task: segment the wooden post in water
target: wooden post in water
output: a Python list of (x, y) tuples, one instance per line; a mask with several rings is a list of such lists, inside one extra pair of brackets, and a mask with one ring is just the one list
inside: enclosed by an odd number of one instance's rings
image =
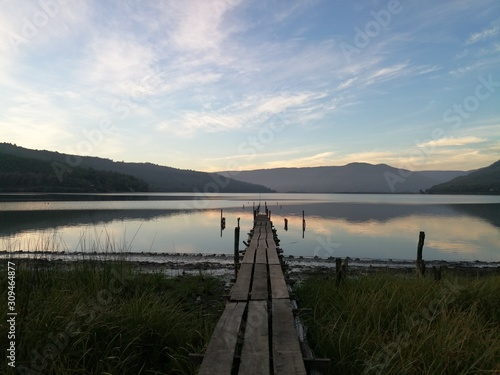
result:
[(302, 229), (303, 233), (302, 234), (302, 238), (304, 238), (304, 235), (306, 227), (305, 215), (305, 211), (303, 209), (302, 214), (303, 219), (302, 222)]
[(235, 227), (234, 238), (234, 265), (235, 273), (235, 277), (236, 279), (238, 274), (239, 260), (239, 243), (240, 231), (239, 222), (237, 227)]
[(284, 230), (287, 231), (288, 231), (288, 220), (286, 217), (284, 220)]
[(425, 237), (425, 232), (421, 231), (419, 234), (419, 240), (417, 250), (417, 258), (416, 262), (417, 274), (420, 277), (424, 276), (425, 272), (425, 262), (422, 255)]

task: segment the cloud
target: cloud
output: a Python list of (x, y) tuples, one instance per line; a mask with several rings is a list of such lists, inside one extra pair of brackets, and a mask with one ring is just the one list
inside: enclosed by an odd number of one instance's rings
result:
[(260, 96), (254, 95), (247, 96), (218, 110), (209, 106), (207, 111), (191, 110), (176, 114), (171, 119), (157, 123), (156, 128), (161, 131), (172, 132), (178, 135), (190, 137), (199, 132), (222, 132), (239, 129), (257, 129), (267, 126), (270, 121), (274, 121), (273, 116), (277, 115), (295, 123), (302, 121), (302, 117), (315, 110), (320, 110), (314, 103), (324, 97), (324, 93), (300, 92), (279, 92), (273, 94)]
[(417, 144), (417, 146), (422, 148), (433, 147), (442, 147), (457, 146), (461, 146), (478, 143), (486, 142), (488, 140), (474, 136), (467, 136), (465, 137), (459, 137), (461, 138), (453, 137), (446, 137), (435, 140), (433, 140), (423, 143)]
[(489, 26), (491, 27), (486, 28), (479, 32), (474, 33), (469, 36), (465, 43), (465, 45), (471, 45), (477, 43), (486, 39), (489, 39), (495, 37), (499, 34), (500, 34), (500, 23), (499, 23)]
[(172, 25), (169, 35), (169, 40), (177, 49), (197, 52), (201, 52), (220, 48), (225, 39), (233, 32), (232, 28), (224, 22), (227, 14), (238, 5), (241, 1), (235, 0), (215, 0), (211, 1), (195, 0), (194, 1), (170, 2), (160, 6), (164, 14), (169, 20)]
[(58, 106), (51, 100), (50, 96), (31, 91), (26, 91), (21, 95), (11, 98), (8, 103), (9, 105), (8, 109), (4, 111), (0, 120), (0, 139), (14, 143), (17, 143), (16, 139), (24, 139), (22, 146), (37, 148), (43, 147), (54, 148), (71, 140), (78, 138), (78, 134), (75, 135), (67, 126), (67, 124), (70, 114)]

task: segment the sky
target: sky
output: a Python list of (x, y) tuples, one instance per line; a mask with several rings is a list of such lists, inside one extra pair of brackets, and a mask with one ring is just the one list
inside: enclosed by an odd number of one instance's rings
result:
[(448, 169), (467, 170), (484, 167), (500, 159), (500, 2), (496, 0), (465, 0), (443, 1), (419, 0), (273, 0), (265, 1), (231, 0), (110, 1), (102, 0), (0, 0), (0, 140), (24, 147), (108, 158), (116, 161), (147, 162), (179, 168), (206, 171), (247, 170), (265, 168), (343, 165), (353, 162), (381, 163), (412, 170)]

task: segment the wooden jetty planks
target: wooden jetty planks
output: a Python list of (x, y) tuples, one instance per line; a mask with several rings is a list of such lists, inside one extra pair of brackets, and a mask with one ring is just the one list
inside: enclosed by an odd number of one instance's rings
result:
[(269, 246), (267, 249), (267, 254), (268, 264), (271, 265), (279, 265), (281, 264), (278, 256), (277, 250), (275, 245), (273, 246)]
[(250, 301), (248, 304), (248, 313), (245, 331), (239, 370), (238, 375), (263, 375), (270, 374), (269, 330), (268, 323), (268, 310), (266, 301)]
[(290, 299), (288, 288), (284, 278), (283, 272), (280, 265), (269, 265), (269, 269), (271, 289), (271, 295), (272, 299)]
[(199, 372), (200, 375), (224, 374), (230, 375), (232, 371), (233, 361), (236, 348), (237, 340), (244, 311), (247, 303), (238, 302), (234, 303), (229, 302), (217, 324), (208, 346), (201, 366)]
[(257, 264), (267, 264), (267, 256), (266, 247), (261, 247), (260, 244), (256, 251), (256, 255), (255, 262)]
[(255, 262), (255, 258), (256, 248), (252, 246), (249, 246), (246, 250), (242, 261), (240, 262), (243, 264), (252, 264)]
[[(285, 281), (272, 230), (272, 224), (266, 216), (258, 214), (253, 229), (253, 235), (247, 248), (235, 283), (230, 294), (230, 300), (214, 331), (199, 373), (203, 375), (208, 374), (268, 374), (305, 375), (306, 371), (295, 326), (288, 288)], [(238, 335), (244, 323), (244, 331), (239, 368), (233, 368), (238, 363), (233, 361), (236, 353)], [(248, 313), (244, 314), (247, 305)]]
[(258, 264), (256, 263), (254, 267), (254, 271), (252, 287), (251, 294), (251, 300), (267, 300), (269, 292), (268, 291), (268, 273), (266, 264)]
[(250, 290), (250, 286), (252, 279), (253, 268), (253, 264), (241, 264), (237, 279), (235, 284), (234, 284), (230, 294), (230, 301), (247, 301), (249, 294)]
[(299, 375), (306, 375), (306, 371), (301, 351), (291, 306), (289, 300), (283, 299), (276, 299), (272, 301), (272, 320), (273, 366), (275, 375), (288, 375), (292, 374)]

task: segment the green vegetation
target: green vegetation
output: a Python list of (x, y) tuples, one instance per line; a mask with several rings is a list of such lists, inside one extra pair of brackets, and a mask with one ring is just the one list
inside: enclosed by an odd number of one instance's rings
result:
[[(0, 143), (0, 154), (10, 155), (49, 163), (52, 175), (63, 176), (65, 181), (69, 177), (74, 177), (76, 168), (70, 167), (76, 160), (80, 162), (79, 166), (87, 171), (95, 171), (115, 172), (122, 175), (132, 176), (142, 183), (146, 182), (149, 191), (160, 192), (198, 192), (205, 193), (210, 192), (233, 193), (239, 192), (256, 193), (262, 193), (273, 192), (273, 190), (263, 186), (239, 181), (231, 178), (227, 178), (218, 174), (179, 169), (148, 163), (137, 163), (117, 162), (107, 159), (97, 157), (69, 155), (56, 152), (28, 149), (7, 143)], [(51, 170), (54, 162), (59, 169), (57, 173)], [(58, 192), (62, 190), (49, 189), (45, 192)], [(58, 185), (43, 183), (50, 187)], [(145, 191), (138, 188), (134, 188), (135, 191)], [(76, 188), (82, 188), (77, 183)]]
[(102, 171), (98, 171), (91, 168), (84, 168), (80, 167), (70, 168), (66, 166), (63, 174), (58, 170), (62, 164), (55, 167), (51, 162), (40, 160), (27, 158), (0, 153), (0, 191), (17, 192), (132, 192), (141, 192), (148, 191), (148, 184), (145, 182), (133, 176), (115, 172)]
[[(17, 373), (6, 364), (8, 326), (5, 318), (0, 323), (0, 351), (2, 355), (0, 370), (1, 374), (29, 373), (61, 375), (74, 374), (196, 374), (196, 366), (189, 362), (188, 352), (202, 352), (209, 339), (224, 303), (220, 301), (224, 284), (218, 279), (201, 275), (170, 278), (158, 273), (138, 273), (133, 271), (129, 263), (121, 261), (103, 261), (93, 260), (70, 264), (54, 264), (42, 259), (37, 262), (16, 260), (16, 316)], [(7, 261), (2, 261), (0, 272), (0, 285), (1, 315), (6, 318), (7, 284)]]
[(332, 374), (419, 374), (439, 375), (444, 374), (491, 374), (500, 372), (500, 276), (491, 276), (479, 278), (447, 278), (439, 282), (428, 279), (381, 274), (349, 279), (342, 285), (336, 286), (335, 280), (324, 277), (313, 277), (304, 281), (298, 288), (297, 294), (302, 306), (313, 308), (313, 315), (305, 319), (309, 330), (308, 337), (317, 357), (331, 358), (332, 362)]
[(435, 194), (500, 194), (500, 160), (487, 167), (479, 169), (465, 176), (461, 176), (444, 183), (434, 186), (427, 190), (428, 193)]

